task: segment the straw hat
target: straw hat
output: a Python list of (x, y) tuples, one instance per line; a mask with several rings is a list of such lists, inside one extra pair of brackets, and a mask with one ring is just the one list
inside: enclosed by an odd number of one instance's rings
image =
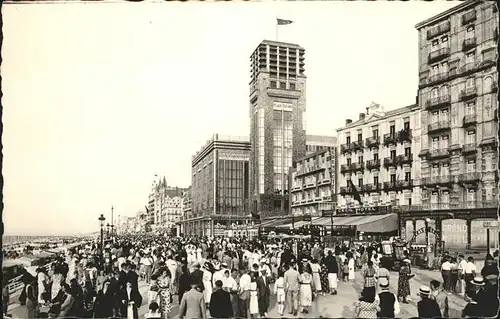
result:
[(470, 282), (474, 285), (479, 286), (484, 286), (485, 284), (483, 277), (476, 277)]
[(381, 289), (389, 289), (389, 284), (388, 280), (383, 280), (385, 281), (381, 281), (379, 284), (379, 285)]
[(421, 286), (419, 289), (419, 294), (422, 296), (429, 296), (431, 292), (430, 288), (426, 286)]
[(405, 259), (401, 262), (410, 264), (412, 262), (408, 259)]

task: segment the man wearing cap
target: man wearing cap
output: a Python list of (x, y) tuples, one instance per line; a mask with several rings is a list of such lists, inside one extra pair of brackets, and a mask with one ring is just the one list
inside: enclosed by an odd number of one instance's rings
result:
[(400, 305), (395, 295), (389, 291), (389, 281), (384, 281), (379, 284), (381, 292), (376, 296), (376, 300), (378, 300), (380, 309), (377, 313), (377, 317), (382, 318), (395, 318), (400, 312)]
[(418, 315), (419, 318), (424, 318), (428, 319), (435, 318), (442, 318), (441, 312), (437, 303), (436, 300), (429, 298), (431, 291), (429, 287), (425, 286), (421, 286), (419, 290), (419, 294), (422, 299), (417, 303)]

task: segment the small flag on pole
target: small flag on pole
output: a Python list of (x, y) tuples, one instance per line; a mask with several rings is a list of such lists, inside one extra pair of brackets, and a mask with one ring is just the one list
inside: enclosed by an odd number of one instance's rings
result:
[(292, 20), (288, 20), (277, 18), (277, 25), (285, 25), (292, 24), (293, 22)]
[(352, 189), (353, 193), (353, 196), (354, 200), (358, 201), (361, 206), (363, 205), (363, 203), (361, 199), (360, 195), (356, 187), (352, 181), (353, 180), (349, 179), (349, 185)]

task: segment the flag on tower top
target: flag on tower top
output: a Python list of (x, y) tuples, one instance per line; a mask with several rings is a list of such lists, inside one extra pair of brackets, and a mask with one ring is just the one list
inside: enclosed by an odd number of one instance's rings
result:
[(290, 20), (288, 20), (277, 18), (277, 25), (286, 25), (294, 23), (294, 21)]

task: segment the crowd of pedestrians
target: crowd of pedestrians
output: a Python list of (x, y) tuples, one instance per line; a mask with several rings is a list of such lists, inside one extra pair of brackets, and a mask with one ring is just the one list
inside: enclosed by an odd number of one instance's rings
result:
[[(410, 283), (413, 276), (409, 258), (403, 261), (399, 274), (396, 294), (390, 291), (390, 260), (380, 254), (376, 247), (360, 247), (354, 249), (341, 245), (329, 250), (320, 244), (288, 241), (252, 241), (233, 238), (178, 238), (160, 236), (119, 237), (102, 250), (94, 243), (79, 247), (58, 258), (48, 271), (40, 267), (35, 277), (26, 273), (23, 279), (25, 285), (20, 300), (26, 307), (26, 318), (140, 318), (140, 306), (147, 305), (146, 318), (208, 318), (267, 318), (273, 299), (280, 316), (302, 316), (310, 312), (313, 301), (327, 294), (337, 295), (339, 281), (354, 282), (357, 270), (363, 278), (361, 297), (355, 303), (354, 312), (355, 318), (395, 318), (400, 312), (400, 303), (409, 303)], [(463, 311), (463, 317), (490, 316), (485, 305), (498, 304), (497, 265), (492, 256), (487, 256), (485, 267), (477, 274), (472, 260), (458, 262), (457, 284), (451, 279), (453, 272), (447, 268), (453, 260), (445, 254), (442, 260), (443, 284), (435, 280), (420, 288), (421, 299), (417, 306), (420, 318), (449, 317), (448, 295), (454, 292), (463, 293), (469, 302)], [(178, 306), (178, 313), (173, 314), (173, 306)]]

